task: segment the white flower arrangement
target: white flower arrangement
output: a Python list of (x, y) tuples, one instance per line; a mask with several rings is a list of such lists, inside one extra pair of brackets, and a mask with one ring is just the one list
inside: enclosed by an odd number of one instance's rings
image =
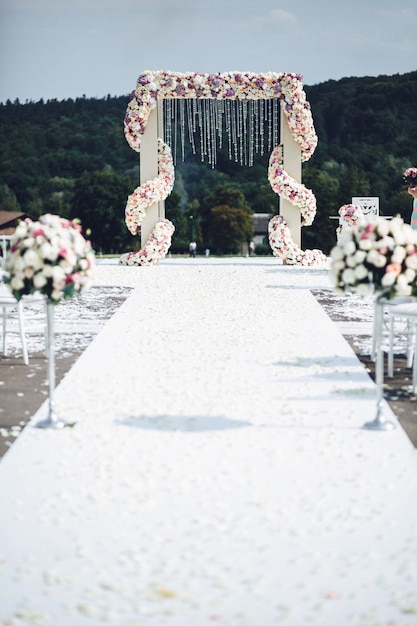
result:
[(22, 296), (38, 292), (46, 296), (49, 303), (57, 304), (63, 299), (69, 299), (90, 285), (95, 264), (95, 256), (90, 243), (83, 237), (81, 226), (77, 222), (46, 213), (35, 222), (28, 218), (19, 223), (11, 239), (11, 247), (6, 257), (5, 269), (8, 274), (7, 281), (10, 289), (15, 297), (20, 300)]
[(389, 221), (379, 217), (371, 222), (363, 221), (346, 233), (332, 250), (330, 255), (331, 259), (330, 273), (333, 280), (335, 292), (353, 291), (365, 296), (374, 294), (389, 299), (396, 297), (412, 296), (417, 295), (417, 233), (398, 216)]
[(168, 219), (160, 219), (156, 224), (154, 229), (144, 247), (140, 250), (136, 252), (130, 252), (121, 256), (119, 260), (119, 265), (151, 265), (157, 263), (160, 259), (165, 257), (171, 245), (171, 239), (176, 227)]
[[(212, 74), (200, 74), (193, 72), (182, 73), (165, 71), (145, 71), (139, 78), (127, 108), (124, 123), (124, 130), (126, 139), (133, 150), (140, 152), (140, 144), (151, 110), (155, 108), (159, 98), (234, 99), (232, 100), (279, 99), (289, 128), (294, 140), (300, 147), (302, 161), (307, 161), (314, 153), (318, 140), (314, 127), (310, 106), (307, 100), (300, 75), (292, 73), (272, 73), (232, 72)], [(268, 173), (268, 178), (272, 188), (277, 194), (286, 199), (300, 209), (303, 225), (312, 225), (316, 212), (316, 200), (313, 192), (287, 174), (283, 169), (283, 150), (281, 145), (275, 148), (271, 155)], [(169, 166), (169, 174), (164, 168), (163, 163), (159, 163), (158, 178), (139, 186), (129, 198), (126, 208), (126, 222), (130, 231), (135, 234), (145, 215), (146, 201), (149, 194), (153, 200), (147, 206), (160, 199), (165, 199), (172, 190), (174, 182), (174, 170)], [(322, 264), (324, 255), (321, 251), (303, 251), (293, 242), (289, 228), (277, 228), (275, 223), (271, 226), (274, 241), (277, 245), (273, 251), (276, 256), (281, 256), (281, 252), (289, 245), (294, 251), (290, 254), (284, 253), (283, 259), (289, 262), (307, 264)], [(285, 237), (281, 243), (277, 240), (279, 233)], [(168, 146), (163, 144), (164, 153)]]
[(339, 224), (336, 230), (337, 240), (339, 241), (341, 237), (343, 237), (345, 233), (353, 228), (358, 225), (359, 221), (365, 219), (361, 207), (358, 205), (350, 204), (346, 204), (339, 208)]

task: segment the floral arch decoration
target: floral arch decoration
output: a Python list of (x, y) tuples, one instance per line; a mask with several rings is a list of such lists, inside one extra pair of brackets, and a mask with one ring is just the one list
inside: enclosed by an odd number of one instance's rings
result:
[[(318, 140), (314, 127), (310, 108), (302, 84), (301, 76), (293, 73), (265, 73), (233, 72), (213, 74), (183, 73), (160, 71), (146, 71), (139, 76), (126, 111), (124, 129), (126, 139), (133, 151), (140, 152), (141, 142), (151, 111), (156, 108), (159, 99), (226, 100), (248, 102), (256, 100), (278, 100), (292, 136), (300, 150), (302, 163), (306, 161), (313, 155)], [(152, 180), (147, 181), (138, 186), (128, 198), (125, 210), (126, 225), (132, 234), (136, 234), (146, 214), (146, 209), (155, 202), (165, 200), (173, 189), (175, 177), (171, 148), (162, 138), (158, 138), (158, 175)], [(275, 145), (269, 159), (268, 179), (274, 192), (300, 210), (302, 226), (312, 225), (316, 212), (316, 200), (313, 192), (289, 175), (283, 168), (284, 161), (283, 144)], [(321, 250), (303, 250), (294, 242), (289, 228), (283, 216), (277, 214), (269, 221), (269, 241), (274, 255), (280, 258), (287, 264), (313, 266), (322, 265), (327, 259)], [(144, 265), (153, 263), (166, 254), (170, 246), (174, 227), (169, 220), (160, 219), (141, 251), (124, 254), (119, 263), (130, 265)]]

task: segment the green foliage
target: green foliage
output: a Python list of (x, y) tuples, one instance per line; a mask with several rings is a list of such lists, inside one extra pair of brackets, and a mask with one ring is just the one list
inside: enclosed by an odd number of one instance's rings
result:
[(122, 253), (131, 249), (135, 246), (135, 238), (127, 231), (124, 221), (124, 209), (131, 184), (128, 178), (112, 172), (87, 172), (75, 181), (72, 203), (71, 218), (79, 218), (81, 222), (84, 232), (89, 233), (93, 248), (98, 252)]
[(236, 208), (225, 205), (220, 205), (210, 209), (208, 224), (208, 246), (213, 253), (218, 254), (235, 254), (240, 252), (243, 243), (248, 242), (253, 238), (253, 221), (250, 213), (242, 208)]

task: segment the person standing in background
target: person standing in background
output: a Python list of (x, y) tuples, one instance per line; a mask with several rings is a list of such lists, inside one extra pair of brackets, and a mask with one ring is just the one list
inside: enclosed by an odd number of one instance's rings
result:
[(404, 171), (403, 176), (404, 181), (408, 184), (408, 192), (413, 198), (413, 206), (411, 218), (411, 225), (413, 230), (417, 230), (417, 167), (410, 167)]

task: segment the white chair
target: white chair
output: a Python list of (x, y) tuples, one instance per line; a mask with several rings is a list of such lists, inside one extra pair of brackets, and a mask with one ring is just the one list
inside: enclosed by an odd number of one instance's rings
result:
[[(394, 343), (396, 338), (402, 336), (404, 343), (404, 351), (407, 356), (407, 367), (413, 367), (413, 393), (417, 393), (417, 360), (416, 356), (417, 344), (417, 302), (412, 302), (407, 304), (403, 304), (393, 307), (389, 310), (389, 341), (388, 364), (388, 375), (392, 377), (393, 373)], [(401, 324), (400, 329), (398, 329), (398, 324)]]
[(371, 358), (374, 362), (376, 359), (377, 341), (379, 341), (382, 346), (387, 346), (386, 351), (390, 352), (390, 321), (389, 314), (392, 309), (400, 305), (416, 302), (415, 297), (397, 297), (390, 299), (382, 298), (379, 300), (379, 304), (375, 304), (374, 309), (372, 339)]
[(8, 353), (7, 348), (7, 329), (8, 313), (15, 311), (17, 312), (19, 327), (19, 331), (22, 347), (23, 358), (25, 365), (29, 364), (28, 354), (25, 331), (24, 322), (23, 304), (22, 299), (18, 302), (9, 289), (5, 284), (0, 282), (0, 307), (2, 311), (2, 351), (5, 357)]

